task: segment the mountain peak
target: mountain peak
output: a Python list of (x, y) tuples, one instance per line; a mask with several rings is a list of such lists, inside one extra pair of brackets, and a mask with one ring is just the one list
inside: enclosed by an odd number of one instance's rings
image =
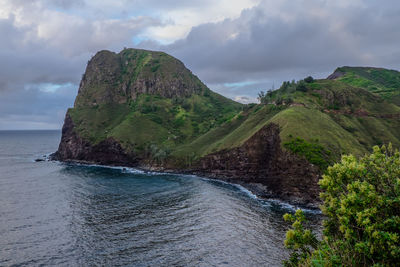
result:
[(145, 50), (139, 49), (127, 48), (118, 53), (105, 50), (99, 51), (88, 63), (85, 73), (82, 78), (77, 97), (75, 102), (75, 106), (90, 106), (108, 103), (125, 103), (135, 99), (142, 94), (146, 94), (157, 95), (168, 98), (182, 98), (189, 97), (194, 94), (202, 94), (208, 89), (191, 71), (187, 69), (181, 61), (163, 52)]

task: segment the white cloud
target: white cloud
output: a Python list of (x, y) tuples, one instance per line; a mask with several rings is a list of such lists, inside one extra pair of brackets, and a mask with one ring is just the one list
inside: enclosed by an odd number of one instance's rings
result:
[(256, 99), (258, 98), (253, 97), (238, 95), (239, 96), (235, 96), (234, 100), (241, 103), (246, 104), (254, 103), (258, 103), (260, 102)]
[(189, 33), (191, 28), (200, 24), (217, 22), (229, 18), (234, 18), (239, 17), (241, 12), (245, 9), (251, 8), (258, 4), (259, 0), (246, 0), (238, 1), (221, 0), (217, 1), (213, 1), (207, 4), (180, 8), (176, 5), (175, 9), (169, 10), (160, 14), (160, 18), (164, 21), (169, 21), (173, 23), (169, 24), (167, 22), (165, 26), (151, 27), (147, 33), (147, 39), (154, 39), (163, 42), (170, 42), (184, 37)]

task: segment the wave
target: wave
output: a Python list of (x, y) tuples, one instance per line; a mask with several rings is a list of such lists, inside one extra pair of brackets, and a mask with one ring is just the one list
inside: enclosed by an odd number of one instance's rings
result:
[(277, 199), (269, 198), (271, 199), (266, 199), (258, 197), (258, 196), (248, 189), (242, 185), (228, 182), (216, 179), (204, 177), (198, 177), (202, 179), (219, 183), (233, 186), (246, 195), (250, 198), (255, 200), (261, 204), (262, 206), (270, 208), (272, 205), (276, 205), (280, 208), (285, 210), (296, 211), (297, 209), (301, 209), (302, 210), (306, 213), (315, 214), (322, 214), (322, 212), (318, 209), (307, 208), (291, 204), (287, 202)]
[(316, 214), (323, 214), (319, 209), (307, 208), (291, 204), (282, 200), (270, 198), (270, 199), (261, 198), (242, 185), (221, 180), (213, 178), (198, 176), (199, 175), (177, 173), (171, 172), (153, 171), (142, 169), (130, 167), (118, 166), (114, 166), (94, 164), (90, 164), (75, 162), (68, 162), (68, 163), (57, 161), (61, 164), (65, 164), (78, 166), (91, 167), (120, 170), (122, 174), (123, 173), (144, 175), (153, 176), (159, 176), (172, 175), (176, 176), (183, 177), (197, 178), (202, 180), (215, 182), (221, 184), (229, 185), (234, 187), (243, 193), (248, 197), (259, 202), (262, 206), (270, 208), (274, 205), (278, 206), (281, 209), (287, 210), (293, 212), (298, 209), (302, 209), (305, 213)]

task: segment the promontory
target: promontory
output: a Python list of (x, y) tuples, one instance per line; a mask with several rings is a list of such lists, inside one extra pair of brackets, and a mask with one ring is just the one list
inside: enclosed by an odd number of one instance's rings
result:
[(74, 107), (67, 111), (58, 150), (51, 156), (54, 160), (135, 167), (147, 169), (195, 174), (241, 184), (261, 197), (281, 199), (293, 203), (312, 206), (318, 204), (319, 187), (317, 182), (326, 168), (340, 159), (341, 154), (351, 153), (360, 156), (369, 151), (372, 145), (390, 143), (398, 147), (400, 143), (400, 73), (393, 70), (362, 67), (340, 67), (326, 79), (315, 80), (311, 76), (299, 81), (284, 82), (279, 89), (259, 94), (260, 104), (241, 104), (212, 91), (179, 60), (165, 53), (136, 49), (124, 49), (119, 53), (100, 51), (89, 62), (80, 84)]

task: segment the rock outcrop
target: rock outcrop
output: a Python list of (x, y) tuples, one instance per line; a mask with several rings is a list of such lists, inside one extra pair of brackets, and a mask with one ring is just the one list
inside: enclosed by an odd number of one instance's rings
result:
[(88, 63), (85, 73), (82, 78), (77, 97), (75, 101), (75, 106), (86, 106), (110, 103), (124, 103), (136, 99), (139, 94), (148, 94), (157, 95), (168, 98), (180, 98), (187, 97), (195, 93), (200, 93), (206, 89), (203, 83), (185, 67), (183, 63), (177, 59), (165, 53), (138, 49), (125, 49), (118, 54), (104, 50), (97, 53)]
[(318, 203), (319, 187), (317, 183), (320, 177), (320, 170), (305, 160), (291, 153), (282, 150), (280, 136), (279, 137), (280, 130), (278, 125), (271, 123), (262, 128), (241, 146), (236, 148), (220, 151), (216, 153), (210, 154), (200, 160), (195, 169), (196, 173), (207, 176), (222, 179), (230, 182), (242, 184), (256, 192), (260, 196), (268, 198), (279, 198), (294, 203), (313, 206)]
[(74, 123), (67, 112), (62, 130), (62, 137), (57, 151), (50, 157), (54, 160), (67, 161), (96, 164), (107, 165), (138, 166), (138, 160), (134, 154), (128, 153), (124, 150), (118, 142), (111, 138), (108, 138), (102, 141), (97, 144), (93, 144), (79, 136), (74, 129)]
[(341, 77), (345, 75), (346, 74), (338, 70), (337, 69), (334, 73), (330, 74), (327, 78), (329, 80), (334, 80)]

